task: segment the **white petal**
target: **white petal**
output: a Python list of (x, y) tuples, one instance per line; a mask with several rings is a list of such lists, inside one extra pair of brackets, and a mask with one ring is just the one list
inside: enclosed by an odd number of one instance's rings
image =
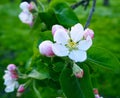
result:
[(28, 12), (21, 12), (19, 15), (20, 20), (24, 23), (28, 24), (32, 24), (32, 22), (33, 18), (32, 13)]
[(29, 6), (28, 2), (23, 2), (20, 4), (20, 8), (24, 11), (29, 11)]
[(87, 59), (87, 55), (85, 51), (75, 50), (74, 50), (70, 52), (69, 57), (71, 59), (76, 62), (82, 62), (86, 60)]
[(81, 40), (78, 45), (78, 48), (81, 50), (87, 50), (91, 47), (92, 43), (92, 40), (89, 35), (86, 40)]
[(79, 24), (77, 24), (71, 28), (70, 34), (71, 38), (74, 42), (77, 42), (83, 38), (84, 33), (84, 29), (82, 25), (78, 23)]
[(58, 29), (54, 35), (54, 41), (56, 41), (56, 43), (59, 43), (64, 45), (67, 44), (69, 38), (68, 33), (64, 30), (60, 29), (59, 31)]
[(65, 45), (56, 44), (58, 43), (52, 45), (52, 49), (55, 55), (60, 56), (67, 56), (69, 52), (68, 50), (69, 49), (64, 46)]
[(13, 83), (10, 85), (6, 86), (5, 91), (6, 92), (13, 92), (15, 87), (15, 84)]

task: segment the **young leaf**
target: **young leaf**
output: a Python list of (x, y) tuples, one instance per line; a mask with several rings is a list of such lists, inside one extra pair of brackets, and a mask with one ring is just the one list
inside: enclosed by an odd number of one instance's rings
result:
[(35, 70), (31, 70), (33, 71), (28, 75), (28, 77), (41, 80), (48, 78), (49, 78), (49, 74), (44, 72), (38, 72), (38, 71), (34, 69)]
[(60, 78), (60, 83), (63, 91), (67, 97), (68, 98), (85, 98), (82, 91), (81, 86), (80, 82), (79, 84), (79, 79), (74, 76), (70, 76), (72, 75), (72, 69), (68, 68), (65, 68), (62, 72)]
[(59, 23), (60, 24), (67, 27), (70, 27), (76, 24), (77, 23), (79, 23), (79, 20), (71, 8), (64, 2), (56, 1), (55, 3), (54, 1), (52, 2), (50, 7), (54, 9), (53, 10)]
[(88, 63), (94, 63), (92, 64), (102, 68), (110, 69), (111, 71), (111, 69), (114, 70), (118, 70), (120, 68), (120, 64), (118, 59), (115, 57), (117, 56), (115, 56), (110, 52), (105, 49), (101, 48), (93, 47), (90, 49), (89, 48), (88, 55)]

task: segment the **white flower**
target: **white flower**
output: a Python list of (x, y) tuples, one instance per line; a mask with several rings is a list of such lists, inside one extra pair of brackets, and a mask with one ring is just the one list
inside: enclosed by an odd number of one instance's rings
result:
[(85, 40), (84, 37), (84, 30), (81, 24), (77, 23), (79, 24), (76, 24), (76, 25), (72, 27), (70, 32), (68, 32), (62, 29), (57, 30), (54, 35), (54, 41), (57, 42), (52, 45), (52, 49), (55, 54), (56, 55), (61, 57), (63, 56), (67, 56), (71, 59), (76, 62), (81, 62), (85, 61), (87, 57), (86, 50), (87, 50), (91, 47), (92, 43), (92, 40), (90, 36), (88, 36)]
[(31, 25), (33, 22), (33, 16), (31, 12), (24, 12), (24, 11), (20, 13), (19, 16), (20, 20), (24, 23)]
[(47, 56), (47, 57), (51, 57), (55, 55), (54, 54), (52, 50), (52, 45), (53, 43), (51, 41), (47, 40), (43, 42), (39, 45), (39, 50), (41, 54)]
[(31, 12), (31, 10), (35, 9), (36, 7), (34, 3), (32, 1), (30, 4), (27, 2), (22, 2), (20, 5), (20, 9), (21, 7), (22, 11), (19, 15), (20, 20), (24, 23), (31, 25), (33, 24), (33, 16)]
[(12, 70), (16, 67), (14, 66), (10, 64), (11, 65), (8, 65), (7, 69), (9, 70), (5, 70), (5, 75), (3, 76), (4, 80), (4, 85), (6, 85), (5, 92), (13, 92), (15, 88), (18, 88), (19, 84), (16, 80), (18, 79), (18, 76), (16, 72), (16, 68), (15, 70)]

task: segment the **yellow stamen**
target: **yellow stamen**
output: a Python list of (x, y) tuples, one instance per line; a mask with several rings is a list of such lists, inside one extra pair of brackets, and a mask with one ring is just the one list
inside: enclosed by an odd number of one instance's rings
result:
[(76, 43), (74, 41), (70, 40), (69, 39), (67, 46), (70, 48), (75, 48), (76, 47)]

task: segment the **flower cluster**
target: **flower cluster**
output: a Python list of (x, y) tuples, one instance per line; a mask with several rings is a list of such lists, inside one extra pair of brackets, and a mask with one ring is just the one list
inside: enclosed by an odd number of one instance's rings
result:
[(5, 92), (13, 92), (15, 88), (18, 88), (19, 84), (17, 80), (18, 79), (18, 75), (16, 69), (17, 71), (17, 67), (13, 64), (9, 64), (7, 68), (7, 70), (5, 70), (5, 75), (3, 76), (4, 80), (4, 85), (6, 85)]
[[(70, 31), (63, 27), (64, 26), (58, 25), (54, 25), (52, 28), (53, 41), (54, 39), (55, 43), (54, 43), (48, 40), (42, 42), (39, 46), (39, 50), (41, 54), (46, 56), (48, 57), (52, 57), (56, 55), (57, 56), (62, 57), (67, 56), (74, 62), (82, 62), (86, 60), (87, 59), (87, 55), (86, 51), (91, 47), (92, 43), (92, 39), (94, 36), (94, 32), (90, 29), (88, 29), (88, 28), (84, 30), (83, 26), (79, 23), (77, 24), (70, 28), (72, 29)], [(73, 73), (76, 77), (81, 78), (82, 78), (83, 74), (83, 71), (78, 65), (74, 64), (73, 67)]]
[(7, 66), (7, 70), (5, 70), (5, 75), (3, 76), (4, 80), (4, 85), (6, 86), (5, 91), (5, 92), (10, 93), (8, 92), (12, 92), (16, 89), (18, 89), (17, 92), (17, 96), (21, 96), (21, 95), (24, 91), (25, 89), (23, 84), (19, 85), (18, 81), (17, 81), (19, 77), (17, 70), (17, 69), (16, 65), (12, 64), (10, 64)]
[(20, 5), (20, 9), (21, 7), (22, 11), (19, 15), (20, 20), (24, 23), (31, 25), (33, 24), (33, 16), (31, 12), (33, 9), (36, 9), (36, 7), (34, 3), (33, 2), (29, 3), (27, 2), (22, 2)]

